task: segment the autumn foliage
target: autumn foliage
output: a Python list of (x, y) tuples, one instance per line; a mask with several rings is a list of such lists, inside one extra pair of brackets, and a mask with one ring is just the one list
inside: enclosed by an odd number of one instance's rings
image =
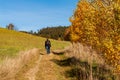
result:
[(79, 42), (83, 44), (84, 45), (90, 46), (95, 50), (101, 55), (102, 55), (104, 59), (105, 59), (107, 64), (112, 65), (114, 67), (114, 71), (120, 71), (120, 0), (87, 0), (80, 0), (78, 3), (77, 7), (73, 15), (70, 19), (71, 25), (68, 29), (67, 34), (68, 32), (67, 37), (69, 37), (72, 42)]

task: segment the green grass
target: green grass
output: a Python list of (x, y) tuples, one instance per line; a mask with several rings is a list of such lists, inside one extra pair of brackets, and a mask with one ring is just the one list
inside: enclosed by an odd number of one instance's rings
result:
[[(5, 58), (6, 56), (11, 57), (15, 57), (13, 56), (17, 55), (18, 52), (28, 50), (34, 48), (40, 48), (43, 52), (44, 48), (44, 41), (47, 39), (45, 38), (40, 37), (36, 36), (35, 36), (28, 34), (24, 33), (11, 30), (7, 30), (7, 29), (0, 28), (0, 58), (1, 60)], [(61, 41), (54, 40), (50, 39), (51, 41), (52, 47), (51, 49), (53, 50), (58, 49), (62, 49), (66, 47), (67, 45), (68, 47), (70, 43), (69, 42)]]

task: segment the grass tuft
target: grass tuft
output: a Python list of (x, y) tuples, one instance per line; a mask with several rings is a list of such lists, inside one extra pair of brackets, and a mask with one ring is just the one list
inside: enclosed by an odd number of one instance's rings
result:
[(30, 62), (38, 58), (39, 56), (39, 50), (37, 49), (33, 49), (31, 50), (26, 52), (22, 52), (18, 54), (20, 55), (15, 58), (14, 59), (6, 58), (2, 64), (0, 66), (0, 79), (3, 80), (15, 80), (15, 76), (17, 76), (17, 75), (24, 66), (25, 66)]

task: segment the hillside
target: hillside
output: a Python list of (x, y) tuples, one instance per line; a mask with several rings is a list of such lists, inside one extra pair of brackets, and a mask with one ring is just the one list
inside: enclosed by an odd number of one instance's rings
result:
[[(0, 65), (0, 80), (49, 80), (47, 79), (52, 80), (120, 80), (118, 75), (112, 73), (112, 67), (109, 66), (105, 64), (104, 59), (93, 50), (86, 46), (81, 45), (83, 44), (77, 43), (73, 43), (73, 45), (71, 46), (69, 46), (70, 44), (71, 43), (67, 42), (52, 40), (51, 38), (52, 46), (52, 53), (48, 55), (46, 54), (44, 48), (44, 44), (45, 38), (35, 36), (28, 34), (23, 33), (9, 30), (4, 29), (0, 29), (0, 38), (1, 36), (0, 45), (1, 52), (0, 50), (0, 58), (3, 59), (8, 56)], [(14, 56), (19, 52), (20, 52), (18, 56)], [(64, 48), (67, 46), (68, 46), (70, 47)], [(13, 57), (15, 58), (10, 58)]]
[[(0, 58), (1, 60), (5, 58), (6, 56), (11, 57), (13, 57), (18, 54), (15, 54), (19, 52), (19, 51), (23, 51), (28, 50), (34, 48), (38, 48), (42, 50), (44, 50), (44, 41), (47, 39), (40, 37), (35, 36), (28, 34), (24, 33), (11, 30), (7, 30), (7, 29), (0, 28), (0, 39), (1, 37), (0, 42)], [(52, 40), (51, 38), (52, 50), (57, 49), (62, 49), (66, 46), (69, 45), (69, 42), (60, 41)]]

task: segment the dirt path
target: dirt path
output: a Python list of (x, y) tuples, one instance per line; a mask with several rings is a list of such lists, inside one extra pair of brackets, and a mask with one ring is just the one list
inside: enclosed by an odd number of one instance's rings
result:
[(61, 60), (61, 59), (63, 56), (54, 55), (53, 53), (49, 54), (45, 54), (45, 52), (41, 53), (43, 54), (40, 54), (38, 59), (31, 63), (26, 65), (24, 69), (23, 67), (23, 70), (18, 73), (18, 75), (16, 79), (17, 80), (71, 80), (67, 78), (66, 79), (64, 71), (70, 68), (66, 67), (64, 67), (59, 65), (58, 63), (57, 65), (57, 61)]
[(36, 80), (70, 80), (65, 78), (67, 77), (64, 76), (64, 68), (55, 63), (54, 60), (60, 60), (61, 58), (60, 57), (62, 56), (58, 56), (51, 53), (52, 54), (46, 55), (46, 54), (42, 56), (42, 58), (40, 64), (38, 73), (36, 75)]
[(36, 65), (28, 71), (25, 75), (26, 78), (30, 80), (35, 80), (36, 76), (37, 71), (38, 73), (39, 68), (39, 64), (42, 58), (42, 56), (41, 54), (39, 58), (35, 63)]

